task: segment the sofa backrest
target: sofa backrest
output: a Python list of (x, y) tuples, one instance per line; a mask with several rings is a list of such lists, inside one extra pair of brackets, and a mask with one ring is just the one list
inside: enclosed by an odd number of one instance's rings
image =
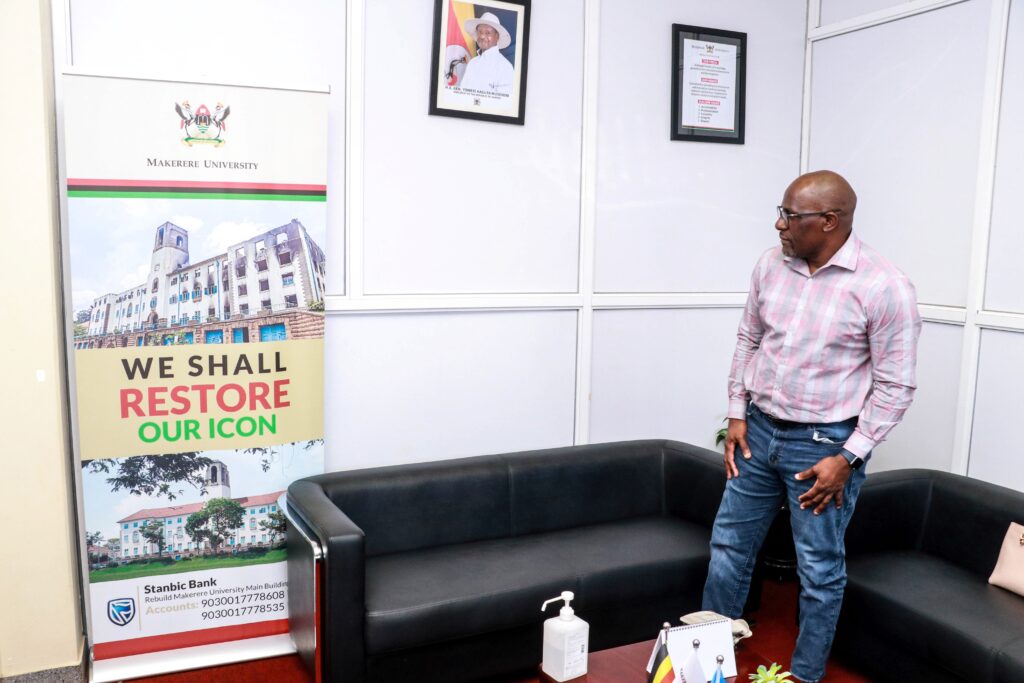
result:
[(510, 536), (508, 472), (505, 462), (498, 456), (482, 456), (434, 462), (374, 468), (322, 475), (315, 477), (335, 505), (345, 513), (365, 533), (365, 553), (370, 556), (421, 548)]
[(576, 527), (639, 516), (661, 514), (663, 507), (663, 441), (634, 441), (591, 445), (507, 455), (503, 456), (507, 463), (511, 488), (511, 517), (512, 535), (518, 535)]
[(922, 550), (942, 558), (986, 578), (993, 571), (1008, 525), (1012, 521), (1024, 524), (1024, 493), (971, 478), (942, 472), (934, 472), (931, 495), (922, 542)]
[(348, 471), (314, 477), (334, 503), (365, 533), (366, 555), (373, 556), (422, 548), (562, 529), (663, 512), (663, 440), (652, 440), (589, 445)]

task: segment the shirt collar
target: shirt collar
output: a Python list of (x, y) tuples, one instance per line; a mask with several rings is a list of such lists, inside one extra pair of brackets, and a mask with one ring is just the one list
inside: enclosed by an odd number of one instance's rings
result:
[[(827, 263), (815, 272), (819, 272), (831, 266), (836, 266), (851, 271), (856, 271), (861, 247), (861, 243), (853, 231), (843, 245), (830, 259)], [(805, 259), (783, 256), (783, 259), (790, 268), (806, 276), (811, 275)]]
[(856, 270), (859, 258), (861, 244), (856, 235), (852, 231), (844, 244), (833, 256), (825, 266), (834, 265), (852, 271)]

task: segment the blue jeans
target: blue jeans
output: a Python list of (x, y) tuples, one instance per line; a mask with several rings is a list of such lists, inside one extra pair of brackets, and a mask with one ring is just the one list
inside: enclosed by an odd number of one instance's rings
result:
[(741, 475), (729, 480), (713, 527), (709, 573), (703, 596), (703, 607), (734, 619), (740, 617), (745, 603), (756, 558), (769, 528), (784, 499), (788, 501), (801, 585), (799, 631), (790, 671), (803, 682), (818, 682), (824, 675), (846, 584), (844, 535), (865, 477), (864, 467), (853, 471), (845, 485), (842, 509), (837, 509), (832, 501), (820, 515), (813, 514), (813, 508), (801, 510), (798, 498), (813, 486), (815, 479), (795, 480), (795, 474), (811, 467), (821, 459), (838, 453), (856, 426), (857, 418), (835, 423), (811, 425), (792, 423), (778, 426), (751, 403), (747, 413), (747, 440), (753, 457), (747, 461), (737, 447), (734, 459)]

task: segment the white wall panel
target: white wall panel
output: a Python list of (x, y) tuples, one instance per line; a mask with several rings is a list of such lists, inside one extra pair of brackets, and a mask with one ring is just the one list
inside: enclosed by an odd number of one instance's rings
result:
[(741, 309), (720, 309), (599, 310), (594, 316), (591, 420), (590, 441), (595, 442), (645, 438), (672, 438), (713, 449), (715, 432), (722, 427), (727, 408), (727, 381)]
[(532, 3), (525, 126), (428, 116), (431, 28), (435, 3), (421, 0), (366, 2), (364, 284), (366, 293), (575, 292), (577, 288), (583, 64), (583, 0)]
[(957, 325), (925, 323), (921, 333), (917, 370), (917, 389), (913, 403), (901, 423), (890, 434), (889, 438), (875, 449), (869, 465), (869, 472), (916, 467), (951, 471), (952, 466), (959, 376), (959, 361), (962, 352), (963, 328)]
[(1024, 313), (1024, 272), (1021, 268), (1021, 256), (1024, 252), (1024, 220), (1020, 205), (1021, 195), (1020, 188), (1024, 186), (1024, 126), (1020, 125), (1024, 117), (1024, 0), (1014, 0), (1011, 4), (1003, 81), (999, 131), (985, 300), (985, 309)]
[(915, 282), (921, 303), (965, 306), (976, 182), (990, 6), (988, 0), (973, 0), (814, 43), (810, 136), (810, 168), (830, 168), (846, 176), (860, 196), (855, 228), (863, 239), (899, 265)]
[(908, 0), (821, 0), (820, 22), (822, 26), (871, 13), (897, 5), (902, 4)]
[[(749, 273), (759, 254), (774, 242), (774, 209), (788, 183), (798, 174), (806, 1), (800, 0), (761, 2), (754, 0), (721, 0), (701, 3), (672, 0), (645, 0), (640, 11), (635, 0), (603, 0), (601, 8), (596, 229), (596, 292), (746, 291)], [(669, 140), (671, 85), (671, 26), (674, 22), (749, 33), (745, 145), (699, 143)]]
[(576, 314), (573, 310), (536, 312), (435, 313), (328, 316), (326, 334), (326, 470), (332, 471), (573, 444), (576, 337)]
[[(72, 63), (75, 68), (164, 78), (205, 79), (279, 86), (332, 86), (328, 109), (328, 191), (326, 244), (322, 244), (328, 256), (328, 292), (344, 293), (345, 47), (346, 23), (345, 3), (332, 0), (297, 0), (286, 5), (274, 0), (220, 0), (214, 3), (196, 0), (156, 3), (127, 0), (70, 0)], [(288, 112), (281, 112), (281, 141), (287, 141)], [(110, 112), (116, 118), (129, 112)]]
[(1024, 333), (983, 329), (968, 472), (969, 476), (1024, 491), (1024, 470), (1018, 436), (1021, 402), (1021, 388), (1024, 384)]

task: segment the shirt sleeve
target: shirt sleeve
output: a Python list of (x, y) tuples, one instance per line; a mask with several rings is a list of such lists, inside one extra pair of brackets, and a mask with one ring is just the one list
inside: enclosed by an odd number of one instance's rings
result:
[(744, 374), (760, 345), (764, 330), (758, 309), (758, 303), (761, 275), (763, 269), (764, 257), (756, 265), (751, 278), (750, 288), (737, 334), (737, 342), (729, 375), (728, 386), (729, 405), (727, 417), (745, 420), (749, 394), (744, 382)]
[(911, 282), (905, 278), (892, 279), (881, 293), (869, 298), (868, 323), (868, 335), (872, 374), (872, 390), (859, 416), (858, 425), (843, 449), (854, 455), (864, 458), (877, 446), (902, 419), (907, 409), (911, 405), (916, 387), (917, 346), (922, 324), (917, 307), (916, 292)]

